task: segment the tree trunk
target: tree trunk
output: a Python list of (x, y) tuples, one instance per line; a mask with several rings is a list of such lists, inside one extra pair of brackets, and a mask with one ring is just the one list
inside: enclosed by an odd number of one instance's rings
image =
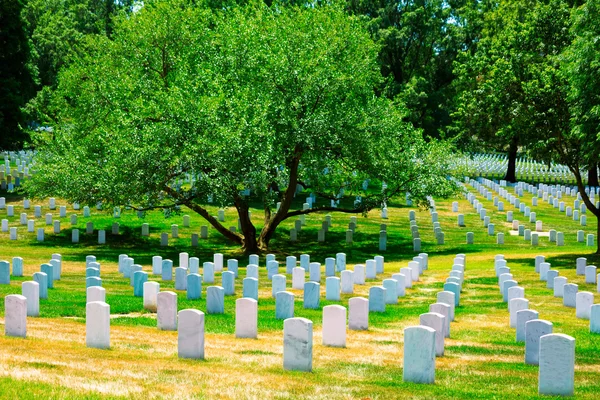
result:
[(596, 237), (597, 247), (596, 254), (600, 255), (600, 218), (596, 217), (597, 219), (597, 233)]
[(249, 205), (240, 198), (235, 199), (235, 206), (237, 210), (240, 222), (240, 227), (242, 232), (243, 237), (242, 242), (242, 247), (246, 255), (247, 254), (252, 254), (259, 253), (259, 248), (256, 235), (256, 229), (250, 220)]
[(588, 186), (596, 186), (594, 187), (600, 186), (598, 178), (598, 166), (599, 165), (595, 164), (590, 167), (588, 175)]
[(511, 141), (508, 154), (508, 164), (505, 178), (504, 179), (509, 182), (514, 183), (516, 182), (516, 162), (518, 146), (518, 138), (514, 137)]
[(577, 186), (581, 195), (582, 200), (586, 206), (588, 210), (596, 217), (597, 221), (597, 233), (596, 237), (597, 247), (596, 254), (600, 254), (600, 217), (600, 211), (591, 201), (588, 195), (585, 191), (582, 178), (580, 172), (578, 168), (574, 166), (568, 166), (573, 173), (576, 179)]

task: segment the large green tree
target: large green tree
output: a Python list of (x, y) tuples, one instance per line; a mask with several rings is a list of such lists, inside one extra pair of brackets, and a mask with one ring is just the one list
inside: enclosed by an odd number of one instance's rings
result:
[(409, 111), (406, 118), (417, 127), (422, 128), (426, 137), (438, 137), (444, 134), (451, 120), (450, 114), (453, 107), (454, 87), (450, 84), (454, 81), (453, 63), (459, 51), (472, 48), (479, 29), (480, 11), (486, 7), (478, 1), (458, 0), (450, 1), (440, 0), (383, 1), (379, 0), (348, 0), (347, 8), (350, 13), (365, 18), (371, 36), (381, 47), (378, 57), (382, 73), (386, 78), (385, 95), (392, 97), (398, 96), (407, 107)]
[(34, 92), (33, 81), (28, 67), (29, 47), (28, 40), (20, 16), (23, 5), (22, 0), (0, 0), (0, 140), (0, 149), (18, 149), (28, 139), (25, 128), (26, 123), (20, 108), (30, 99)]
[[(232, 8), (227, 11), (212, 11), (183, 2), (155, 2), (147, 4), (140, 12), (118, 21), (111, 41), (105, 37), (91, 37), (70, 66), (60, 74), (58, 87), (49, 103), (56, 118), (52, 123), (56, 136), (39, 155), (38, 172), (27, 187), (34, 196), (57, 195), (79, 203), (129, 205), (139, 209), (185, 205), (203, 216), (215, 229), (250, 252), (266, 249), (278, 225), (287, 218), (321, 211), (363, 213), (408, 190), (416, 202), (425, 203), (428, 195), (449, 195), (455, 188), (447, 176), (445, 148), (439, 143), (425, 144), (419, 131), (403, 121), (402, 107), (374, 94), (382, 79), (376, 60), (378, 50), (359, 20), (349, 16), (337, 6), (269, 8), (261, 4)], [(242, 232), (233, 233), (211, 216), (203, 205), (209, 195), (218, 204), (237, 208)], [(293, 209), (291, 205), (299, 183), (319, 197), (318, 205), (309, 210)], [(250, 188), (253, 198), (261, 201), (264, 212), (262, 228), (255, 227), (249, 217), (250, 200), (243, 192)], [(362, 196), (362, 202), (333, 208), (331, 201), (337, 201), (342, 193)], [(386, 190), (363, 191), (362, 182), (370, 177), (387, 183)]]
[[(569, 116), (562, 121), (563, 130), (545, 130), (548, 136), (538, 144), (537, 148), (546, 158), (555, 160), (568, 166), (575, 176), (582, 199), (589, 211), (600, 221), (600, 211), (585, 191), (584, 180), (584, 172), (600, 163), (600, 0), (588, 0), (584, 5), (579, 7), (572, 14), (572, 23), (571, 33), (573, 40), (557, 60), (560, 64), (560, 75), (556, 82), (548, 82), (562, 89), (561, 107), (568, 106)], [(598, 223), (596, 239), (600, 238), (600, 223)], [(600, 241), (596, 252), (600, 254)]]
[(71, 53), (75, 46), (87, 35), (100, 35), (111, 36), (113, 28), (113, 21), (120, 11), (131, 11), (133, 0), (28, 0), (22, 12), (22, 16), (26, 26), (27, 34), (30, 40), (32, 49), (31, 62), (35, 69), (39, 87), (55, 86), (59, 70), (67, 64)]
[(482, 150), (499, 150), (508, 152), (508, 166), (505, 179), (512, 182), (516, 181), (515, 170), (518, 148), (526, 149), (546, 136), (546, 129), (554, 131), (564, 129), (564, 122), (569, 115), (555, 57), (571, 43), (571, 36), (569, 32), (571, 2), (560, 0), (507, 0), (502, 2), (492, 11), (486, 14), (483, 30), (475, 52), (464, 51), (456, 64), (458, 95), (456, 100), (455, 129), (470, 148)]

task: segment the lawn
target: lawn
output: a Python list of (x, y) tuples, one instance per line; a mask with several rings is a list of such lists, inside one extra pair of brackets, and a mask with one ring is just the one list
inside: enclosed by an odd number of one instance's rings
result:
[[(290, 372), (282, 370), (283, 322), (274, 319), (275, 307), (261, 254), (258, 339), (235, 339), (235, 299), (240, 296), (248, 258), (210, 227), (208, 239), (201, 239), (198, 247), (191, 247), (190, 234), (199, 232), (204, 219), (187, 210), (167, 218), (160, 212), (149, 212), (141, 219), (132, 211), (124, 211), (120, 220), (120, 235), (111, 235), (112, 213), (92, 209), (92, 217), (84, 218), (80, 209), (77, 226), (71, 227), (68, 217), (75, 212), (69, 204), (66, 218), (58, 218), (58, 209), (50, 212), (47, 201), (32, 201), (61, 221), (62, 233), (55, 235), (42, 218), (36, 218), (36, 228), (45, 228), (45, 241), (41, 243), (19, 223), (19, 214), (26, 211), (32, 219), (34, 210), (24, 210), (21, 196), (2, 193), (15, 208), (15, 217), (9, 217), (10, 226), (19, 226), (19, 240), (9, 241), (8, 233), (0, 233), (0, 259), (9, 260), (16, 255), (24, 258), (24, 278), (11, 277), (11, 284), (0, 286), (0, 323), (4, 324), (4, 295), (21, 293), (20, 285), (56, 252), (63, 255), (63, 275), (41, 305), (39, 318), (28, 318), (27, 339), (0, 337), (0, 398), (326, 398), (537, 398), (538, 367), (524, 364), (524, 345), (515, 343), (515, 331), (509, 327), (509, 314), (498, 288), (493, 266), (495, 254), (504, 254), (515, 280), (524, 288), (531, 307), (554, 324), (554, 331), (573, 336), (576, 340), (575, 394), (579, 398), (597, 398), (600, 391), (600, 335), (589, 334), (589, 321), (575, 318), (575, 309), (565, 308), (533, 271), (534, 257), (540, 254), (580, 289), (593, 292), (598, 300), (597, 288), (575, 274), (575, 258), (585, 256), (590, 264), (598, 263), (594, 248), (576, 242), (576, 230), (596, 233), (596, 219), (589, 213), (586, 228), (540, 200), (535, 210), (546, 231), (551, 228), (565, 233), (565, 247), (559, 247), (542, 237), (538, 248), (509, 233), (512, 225), (506, 222), (506, 211), (499, 212), (479, 194), (497, 231), (505, 233), (505, 245), (497, 245), (468, 201), (462, 198), (435, 201), (446, 244), (436, 245), (429, 210), (417, 210), (417, 220), (422, 241), (422, 251), (429, 253), (429, 268), (396, 305), (388, 305), (385, 313), (369, 315), (369, 332), (348, 331), (347, 348), (330, 348), (321, 345), (321, 310), (303, 310), (301, 291), (291, 289), (291, 276), (287, 282), (288, 290), (296, 293), (295, 316), (306, 317), (314, 322), (313, 373)], [(128, 281), (117, 272), (118, 254), (127, 254), (151, 272), (151, 256), (158, 255), (178, 262), (178, 252), (185, 252), (209, 262), (216, 251), (240, 260), (240, 277), (236, 281), (236, 296), (226, 297), (224, 315), (206, 315), (206, 358), (203, 362), (177, 359), (177, 333), (157, 330), (155, 314), (144, 311), (141, 298), (135, 298)], [(332, 213), (333, 226), (322, 244), (317, 241), (317, 232), (325, 215), (311, 214), (294, 244), (288, 240), (293, 220), (284, 221), (270, 245), (282, 266), (286, 256), (306, 253), (324, 266), (324, 259), (344, 251), (349, 269), (378, 254), (385, 255), (385, 273), (336, 302), (324, 301), (324, 281), (320, 307), (333, 303), (347, 306), (350, 296), (368, 296), (368, 289), (397, 272), (414, 256), (407, 212), (412, 208), (399, 201), (388, 205), (390, 219), (382, 220), (378, 209), (359, 217), (353, 244), (345, 243), (349, 215)], [(402, 381), (403, 328), (419, 324), (419, 315), (429, 310), (449, 273), (456, 253), (468, 254), (463, 291), (444, 357), (436, 359), (436, 383), (432, 385), (407, 384)], [(111, 314), (111, 350), (88, 349), (85, 345), (85, 255), (97, 256)], [(194, 308), (206, 311), (205, 299), (188, 301), (184, 292), (178, 291), (178, 309)], [(87, 221), (107, 231), (107, 245), (97, 245), (97, 234), (85, 235)], [(178, 224), (180, 239), (170, 239), (168, 247), (160, 247), (160, 232), (170, 232), (170, 224)], [(379, 224), (387, 223), (388, 245), (386, 252), (378, 252)], [(459, 212), (464, 214), (466, 227), (458, 227), (450, 203), (459, 201)], [(509, 210), (532, 231), (536, 228), (505, 200), (505, 210)], [(237, 226), (234, 208), (226, 209), (226, 226)], [(81, 243), (71, 244), (71, 228), (81, 230)], [(252, 221), (261, 226), (261, 209), (253, 208)], [(151, 237), (141, 237), (141, 224), (150, 223)], [(174, 290), (174, 282), (165, 282), (154, 276), (164, 290)], [(475, 245), (465, 245), (468, 231), (475, 232)], [(182, 215), (191, 215), (191, 228), (183, 228)], [(527, 193), (521, 200), (531, 206), (531, 195)], [(567, 197), (563, 200), (570, 206), (574, 198)], [(6, 218), (6, 210), (0, 210), (0, 218)], [(218, 208), (208, 205), (214, 216)], [(294, 206), (301, 207), (301, 195)]]

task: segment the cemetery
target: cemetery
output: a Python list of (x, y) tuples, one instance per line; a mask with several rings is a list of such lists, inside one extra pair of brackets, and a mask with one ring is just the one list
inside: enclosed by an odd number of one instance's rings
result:
[[(596, 266), (596, 218), (582, 224), (581, 217), (587, 214), (576, 187), (566, 185), (532, 184), (465, 178), (456, 197), (429, 200), (430, 208), (415, 207), (408, 198), (393, 199), (384, 210), (372, 210), (364, 217), (332, 212), (309, 214), (300, 226), (291, 220), (284, 221), (273, 241), (273, 253), (246, 255), (189, 209), (167, 217), (160, 211), (109, 210), (69, 203), (57, 198), (29, 200), (18, 193), (15, 186), (30, 178), (33, 153), (6, 153), (2, 167), (0, 255), (0, 290), (5, 334), (2, 338), (3, 390), (8, 395), (63, 397), (175, 397), (264, 398), (449, 397), (502, 398), (574, 395), (580, 398), (595, 398), (600, 390), (600, 278)], [(238, 224), (236, 210), (206, 204), (207, 208), (231, 226)], [(303, 208), (303, 193), (298, 193), (295, 207)], [(600, 188), (587, 188), (592, 200)], [(312, 207), (324, 200), (311, 197)], [(288, 233), (298, 227), (296, 237)]]
[(462, 1), (329, 1), (323, 2), (210, 0), (13, 0), (0, 2), (0, 319), (0, 399), (499, 399), (600, 398), (600, 0)]

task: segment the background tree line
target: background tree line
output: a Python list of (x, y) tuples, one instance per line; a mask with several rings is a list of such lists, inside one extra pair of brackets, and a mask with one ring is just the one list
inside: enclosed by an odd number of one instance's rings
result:
[[(561, 161), (551, 144), (560, 134), (591, 135), (599, 132), (598, 121), (600, 102), (597, 95), (598, 69), (594, 63), (597, 52), (598, 1), (568, 0), (410, 0), (406, 1), (348, 0), (345, 6), (347, 13), (363, 18), (370, 35), (379, 46), (378, 62), (385, 80), (378, 88), (380, 95), (395, 99), (408, 110), (404, 118), (421, 130), (425, 138), (445, 138), (455, 140), (461, 149), (471, 151), (482, 150), (506, 152), (510, 158), (506, 178), (514, 182), (517, 152), (528, 152), (536, 159)], [(1, 57), (0, 78), (0, 148), (18, 148), (28, 141), (27, 131), (31, 124), (43, 124), (45, 117), (39, 114), (39, 104), (46, 101), (46, 92), (55, 87), (58, 73), (69, 61), (74, 49), (86, 36), (97, 35), (111, 37), (113, 22), (117, 15), (135, 11), (134, 0), (0, 0)], [(208, 0), (192, 2), (199, 7), (222, 9), (247, 1)], [(597, 185), (597, 159), (587, 157), (574, 163), (590, 171), (590, 184)], [(302, 0), (279, 1), (276, 6), (306, 5)]]

